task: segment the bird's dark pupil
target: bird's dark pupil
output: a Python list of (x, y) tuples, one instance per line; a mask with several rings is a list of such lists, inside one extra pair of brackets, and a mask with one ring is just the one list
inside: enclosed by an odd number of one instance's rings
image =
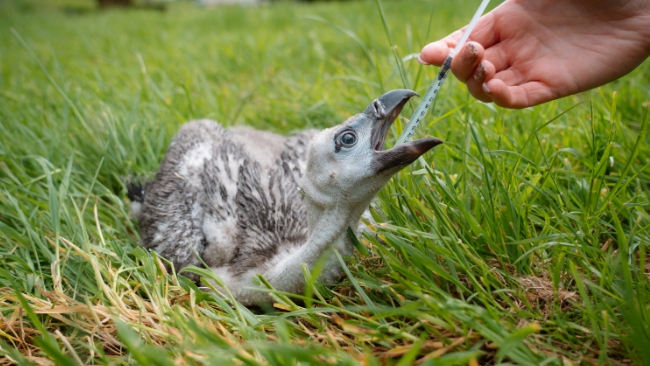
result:
[(342, 142), (347, 145), (353, 144), (355, 142), (356, 138), (353, 134), (349, 133), (346, 133), (342, 138)]

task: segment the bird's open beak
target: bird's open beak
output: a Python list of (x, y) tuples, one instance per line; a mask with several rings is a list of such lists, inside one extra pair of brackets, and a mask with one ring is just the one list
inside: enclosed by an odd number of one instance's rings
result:
[(399, 145), (388, 150), (384, 150), (385, 139), (388, 131), (406, 103), (411, 97), (420, 95), (412, 91), (403, 89), (399, 89), (388, 92), (372, 102), (365, 110), (364, 114), (374, 120), (371, 141), (373, 149), (375, 153), (372, 163), (373, 169), (378, 173), (391, 169), (399, 167), (405, 167), (422, 155), (435, 146), (444, 143), (441, 139), (429, 138), (412, 141)]

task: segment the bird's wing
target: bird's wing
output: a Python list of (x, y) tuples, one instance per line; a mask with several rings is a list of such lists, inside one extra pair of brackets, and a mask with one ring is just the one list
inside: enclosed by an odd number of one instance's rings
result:
[[(218, 220), (229, 217), (234, 217), (236, 212), (235, 202), (238, 168), (246, 158), (243, 154), (237, 154), (237, 147), (229, 140), (227, 132), (217, 123), (206, 119), (185, 124), (174, 138), (154, 180), (146, 185), (140, 220), (140, 233), (143, 246), (156, 251), (164, 257), (172, 261), (177, 269), (191, 265), (201, 265), (195, 254), (202, 255), (208, 243), (205, 233), (205, 216), (214, 217)], [(233, 237), (239, 233), (233, 232)]]
[[(272, 263), (275, 257), (305, 243), (308, 233), (308, 229), (305, 205), (297, 183), (298, 179), (305, 170), (309, 143), (316, 130), (309, 130), (284, 139), (279, 156), (273, 168), (268, 168), (259, 162), (247, 162), (240, 168), (239, 189), (237, 197), (238, 221), (242, 230), (242, 235), (238, 251), (229, 268), (236, 274)], [(277, 153), (276, 146), (273, 153)]]
[(304, 201), (290, 171), (281, 168), (272, 170), (265, 169), (257, 162), (245, 162), (240, 169), (238, 194), (236, 199), (238, 223), (241, 229), (241, 236), (235, 257), (230, 264), (231, 270), (236, 274), (244, 272), (255, 267), (262, 268), (276, 256), (285, 252), (289, 252), (297, 246), (304, 244), (308, 235), (306, 212)]
[(268, 263), (275, 255), (304, 243), (307, 236), (307, 224), (305, 208), (296, 181), (306, 166), (308, 144), (313, 133), (307, 132), (285, 139), (279, 155), (277, 145), (272, 149), (277, 157), (277, 164), (270, 166), (253, 158), (232, 133), (213, 121), (202, 120), (185, 124), (174, 138), (154, 180), (147, 184), (140, 219), (142, 245), (153, 250), (174, 263), (177, 269), (192, 265), (201, 265), (196, 253), (210, 267), (229, 267), (236, 273)]

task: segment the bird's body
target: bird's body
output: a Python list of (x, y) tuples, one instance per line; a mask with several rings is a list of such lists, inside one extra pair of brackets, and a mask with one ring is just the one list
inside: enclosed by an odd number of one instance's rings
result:
[[(337, 142), (332, 143), (332, 132), (311, 130), (289, 137), (247, 128), (224, 129), (215, 121), (202, 120), (186, 123), (174, 138), (155, 178), (143, 187), (130, 190), (133, 212), (140, 222), (140, 233), (143, 246), (155, 251), (172, 262), (177, 270), (190, 265), (201, 266), (202, 260), (221, 278), (237, 300), (246, 305), (270, 300), (267, 294), (244, 289), (257, 274), (262, 274), (280, 291), (299, 293), (303, 291), (304, 281), (300, 264), (312, 265), (327, 251), (336, 249), (344, 256), (353, 255), (354, 249), (347, 235), (347, 227), (357, 231), (360, 218), (378, 191), (394, 172), (382, 173), (375, 167), (370, 174), (382, 177), (376, 183), (366, 182), (367, 189), (360, 188), (356, 198), (353, 188), (354, 172), (344, 166), (332, 166), (332, 157), (346, 157)], [(331, 253), (320, 281), (336, 282), (343, 272)], [(371, 161), (360, 157), (365, 170), (358, 172), (362, 179)], [(360, 124), (358, 114), (340, 126)], [(399, 109), (415, 93), (400, 97)], [(374, 136), (367, 150), (372, 151), (378, 144)], [(382, 150), (386, 130), (382, 127), (380, 142)], [(396, 160), (387, 150), (382, 156)], [(390, 119), (389, 126), (397, 115), (383, 118)], [(304, 198), (299, 187), (306, 193)]]
[(264, 263), (277, 254), (304, 243), (307, 235), (307, 222), (305, 206), (296, 182), (306, 164), (307, 144), (316, 131), (312, 130), (287, 138), (277, 134), (245, 128), (225, 129), (215, 121), (201, 120), (185, 124), (173, 140), (154, 180), (145, 186), (146, 198), (134, 210), (140, 221), (142, 245), (171, 260), (178, 269), (191, 265), (202, 266), (197, 254), (211, 268), (229, 267), (233, 274), (238, 274)]

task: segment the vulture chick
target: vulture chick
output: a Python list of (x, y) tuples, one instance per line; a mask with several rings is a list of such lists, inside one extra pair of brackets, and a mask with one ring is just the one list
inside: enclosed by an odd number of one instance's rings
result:
[(365, 110), (337, 126), (320, 131), (309, 131), (287, 138), (279, 135), (246, 128), (223, 129), (218, 123), (206, 119), (185, 124), (174, 138), (155, 178), (143, 186), (131, 186), (129, 190), (134, 216), (139, 219), (139, 229), (143, 246), (156, 252), (173, 263), (177, 270), (190, 265), (202, 266), (197, 254), (224, 282), (237, 301), (247, 306), (272, 301), (268, 293), (249, 289), (253, 277), (261, 274), (279, 291), (302, 294), (305, 284), (301, 264), (312, 266), (322, 257), (326, 257), (326, 264), (319, 280), (326, 283), (335, 283), (345, 274), (333, 253), (334, 248), (343, 256), (353, 256), (354, 247), (347, 233), (348, 226), (358, 233), (360, 219), (380, 190), (392, 176), (442, 141), (434, 138), (415, 140), (384, 151), (386, 134), (406, 102), (417, 93), (407, 90), (393, 90), (373, 101)]

